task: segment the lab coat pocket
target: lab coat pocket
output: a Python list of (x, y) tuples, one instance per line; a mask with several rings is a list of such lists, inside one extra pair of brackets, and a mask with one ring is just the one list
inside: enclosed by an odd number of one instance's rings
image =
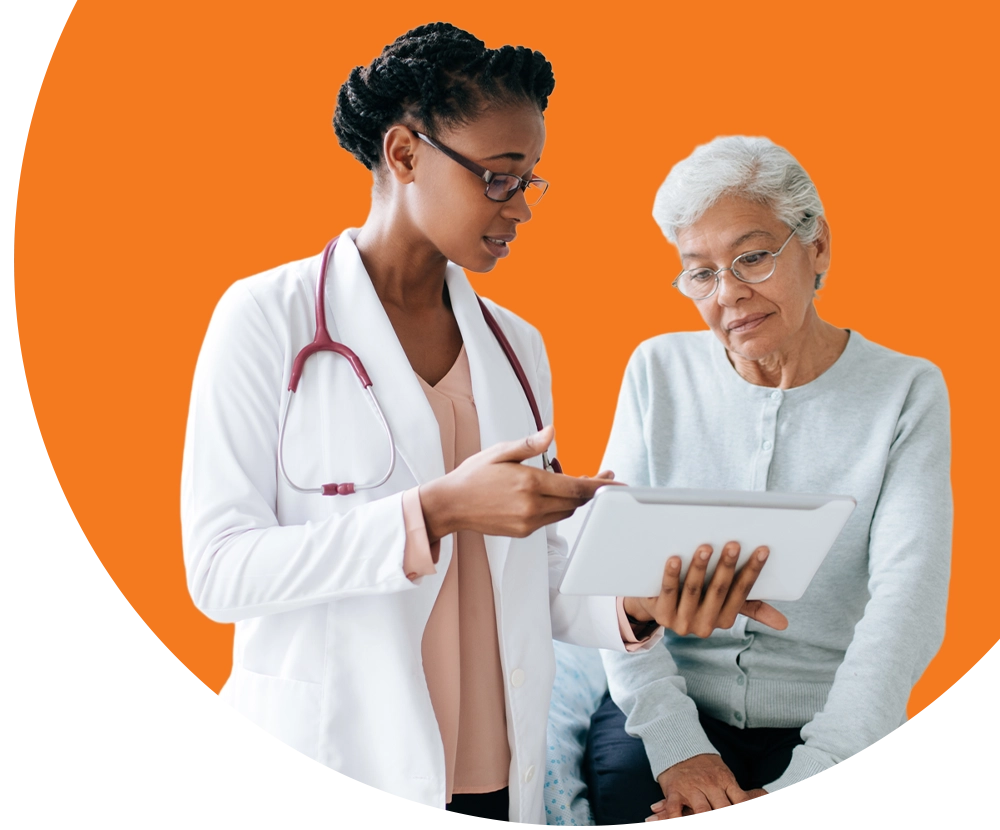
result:
[(312, 758), (318, 757), (320, 709), (322, 684), (262, 674), (236, 667), (226, 687), (226, 696), (233, 707), (280, 740)]

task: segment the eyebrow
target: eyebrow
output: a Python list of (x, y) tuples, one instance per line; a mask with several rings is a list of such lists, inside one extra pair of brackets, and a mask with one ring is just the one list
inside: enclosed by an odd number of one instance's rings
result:
[[(764, 236), (774, 239), (774, 235), (768, 231), (761, 229), (755, 229), (743, 234), (728, 245), (731, 249), (736, 248), (750, 239), (760, 236)], [(704, 258), (703, 254), (692, 252), (683, 252), (679, 255), (684, 259), (697, 259)]]

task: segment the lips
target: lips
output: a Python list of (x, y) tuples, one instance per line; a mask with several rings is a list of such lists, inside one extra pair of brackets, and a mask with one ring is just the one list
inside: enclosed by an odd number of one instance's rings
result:
[(515, 239), (516, 234), (498, 234), (500, 235), (483, 236), (484, 243), (492, 255), (499, 258), (507, 256), (509, 252), (509, 243)]
[(768, 313), (759, 313), (747, 315), (731, 322), (726, 327), (727, 331), (734, 333), (743, 333), (751, 331), (757, 327), (766, 319), (771, 315)]

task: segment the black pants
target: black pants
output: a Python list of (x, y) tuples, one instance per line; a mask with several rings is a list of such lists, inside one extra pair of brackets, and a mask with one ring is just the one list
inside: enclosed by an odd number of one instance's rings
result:
[(447, 804), (446, 810), (473, 816), (501, 821), (509, 821), (509, 791), (507, 787), (501, 790), (487, 793), (461, 794), (453, 794), (451, 802)]
[[(584, 762), (584, 776), (588, 786), (588, 797), (597, 824), (618, 824), (642, 822), (651, 814), (650, 806), (664, 797), (654, 777), (641, 739), (630, 736), (624, 731), (626, 717), (607, 694), (591, 722)], [(794, 747), (802, 743), (799, 728), (765, 728), (739, 729), (700, 713), (700, 722), (709, 739), (744, 790), (759, 788), (781, 776), (789, 764)]]

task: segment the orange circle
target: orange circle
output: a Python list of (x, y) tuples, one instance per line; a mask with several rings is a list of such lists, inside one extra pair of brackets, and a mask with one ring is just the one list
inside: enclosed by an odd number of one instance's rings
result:
[(953, 2), (947, 18), (866, 3), (862, 20), (841, 6), (835, 19), (825, 7), (777, 2), (764, 9), (730, 1), (712, 8), (662, 4), (609, 16), (551, 6), (471, 8), (466, 3), (382, 3), (375, 12), (362, 4), (205, 4), (183, 0), (167, 5), (81, 0), (68, 21), (45, 78), (27, 142), (18, 198), (15, 263), (18, 320), (25, 368), (40, 429), (65, 494), (95, 551), (126, 597), (164, 644), (216, 691), (229, 673), (232, 630), (201, 617), (187, 597), (180, 546), (179, 477), (190, 381), (202, 337), (216, 300), (233, 280), (319, 251), (329, 236), (365, 221), (371, 176), (337, 144), (330, 124), (337, 89), (354, 65), (370, 61), (384, 44), (414, 25), (445, 18), (494, 45), (526, 42), (552, 59), (558, 83), (546, 116), (549, 138), (538, 172), (554, 184), (511, 258), (490, 275), (471, 275), (477, 289), (540, 327), (553, 363), (560, 456), (569, 472), (594, 472), (600, 460), (626, 359), (639, 341), (664, 331), (703, 327), (691, 304), (669, 289), (679, 264), (650, 217), (653, 194), (673, 163), (716, 134), (766, 134), (796, 154), (819, 186), (833, 231), (833, 265), (818, 305), (822, 317), (894, 349), (929, 358), (943, 369), (952, 400), (956, 518), (952, 585), (945, 644), (911, 696), (912, 715), (954, 682), (999, 639), (992, 590), (1000, 580), (1000, 560), (992, 552), (992, 470), (997, 460), (990, 378), (994, 377), (991, 305), (978, 295), (994, 278), (978, 264), (993, 261), (994, 195), (998, 188), (992, 135), (966, 127), (992, 118), (992, 21)]

